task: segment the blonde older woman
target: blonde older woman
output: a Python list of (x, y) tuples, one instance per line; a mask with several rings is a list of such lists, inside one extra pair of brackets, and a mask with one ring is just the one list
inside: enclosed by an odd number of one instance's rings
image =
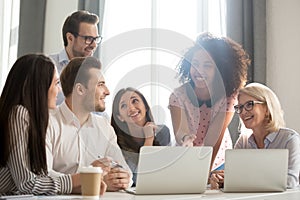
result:
[[(299, 185), (300, 159), (300, 137), (298, 133), (291, 129), (285, 128), (285, 122), (283, 118), (283, 112), (278, 98), (272, 90), (264, 85), (257, 83), (252, 83), (240, 90), (238, 97), (238, 105), (234, 106), (235, 110), (239, 115), (243, 122), (245, 127), (252, 130), (252, 134), (241, 134), (235, 145), (235, 149), (288, 149), (289, 151), (288, 173), (287, 180), (287, 187), (292, 188)], [(223, 180), (223, 173), (214, 173), (211, 177), (211, 185), (215, 190)]]

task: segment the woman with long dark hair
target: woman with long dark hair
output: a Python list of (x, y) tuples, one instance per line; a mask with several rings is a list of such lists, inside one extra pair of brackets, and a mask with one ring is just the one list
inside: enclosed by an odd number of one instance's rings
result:
[(119, 90), (114, 99), (113, 104), (113, 108), (112, 112), (111, 123), (117, 135), (117, 141), (122, 151), (126, 161), (133, 173), (133, 180), (135, 185), (136, 177), (136, 173), (139, 153), (142, 146), (164, 146), (169, 145), (170, 141), (170, 137), (169, 128), (164, 125), (156, 125), (154, 121), (150, 107), (143, 94), (137, 90), (133, 88), (126, 88)]
[(29, 54), (19, 58), (12, 67), (9, 73), (0, 98), (0, 193), (5, 194), (32, 194), (37, 195), (42, 194), (46, 195), (68, 193), (80, 191), (80, 187), (79, 174), (69, 175), (65, 175), (57, 177), (52, 177), (48, 176), (46, 156), (45, 139), (49, 115), (49, 109), (56, 109), (56, 104), (57, 94), (60, 89), (58, 74), (54, 64), (49, 58), (41, 54)]

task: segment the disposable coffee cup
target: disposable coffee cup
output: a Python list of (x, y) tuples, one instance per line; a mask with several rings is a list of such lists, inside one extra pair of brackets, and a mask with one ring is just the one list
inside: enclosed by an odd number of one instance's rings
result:
[(81, 167), (79, 170), (80, 175), (81, 189), (82, 195), (84, 198), (85, 199), (99, 199), (100, 192), (100, 188), (102, 175), (103, 172), (101, 167), (96, 167), (90, 166), (88, 167)]

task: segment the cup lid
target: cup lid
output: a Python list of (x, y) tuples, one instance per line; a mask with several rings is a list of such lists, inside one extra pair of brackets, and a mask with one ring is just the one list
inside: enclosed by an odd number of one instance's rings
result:
[(81, 173), (103, 173), (103, 171), (101, 167), (98, 167), (89, 166), (85, 167), (80, 167), (78, 171)]

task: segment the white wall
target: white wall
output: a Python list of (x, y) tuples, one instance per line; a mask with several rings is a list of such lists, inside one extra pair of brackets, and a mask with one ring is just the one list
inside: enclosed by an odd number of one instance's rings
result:
[(45, 23), (44, 48), (44, 53), (49, 54), (58, 52), (63, 48), (62, 29), (63, 24), (67, 16), (68, 16), (73, 12), (77, 10), (78, 10), (78, 0), (52, 0), (47, 2), (46, 12)]
[[(266, 82), (269, 87), (271, 87), (278, 96), (282, 104), (283, 109), (285, 113), (285, 118), (288, 127), (292, 128), (300, 132), (300, 64), (299, 60), (300, 56), (300, 0), (267, 0), (267, 20), (267, 57)], [(52, 0), (47, 2), (44, 45), (44, 53), (51, 53), (60, 51), (63, 47), (63, 43), (61, 33), (62, 26), (65, 19), (68, 15), (77, 9), (78, 4), (78, 0)]]
[(299, 60), (300, 56), (300, 1), (298, 0), (267, 0), (267, 68), (266, 75), (267, 85), (272, 88), (279, 98), (282, 104), (283, 109), (285, 113), (285, 118), (287, 125), (287, 127), (292, 128), (300, 132), (300, 64)]

